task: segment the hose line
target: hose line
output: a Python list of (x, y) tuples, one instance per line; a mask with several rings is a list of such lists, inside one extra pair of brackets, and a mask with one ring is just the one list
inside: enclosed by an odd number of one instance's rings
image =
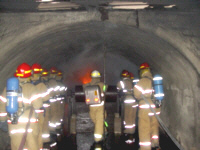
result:
[(148, 101), (142, 93), (142, 97), (149, 106), (151, 111), (153, 112), (156, 118), (161, 126), (165, 131), (171, 139), (180, 150), (184, 150), (184, 149), (180, 144), (173, 136), (170, 132), (169, 130), (165, 125), (158, 115), (156, 113), (154, 109), (153, 109)]

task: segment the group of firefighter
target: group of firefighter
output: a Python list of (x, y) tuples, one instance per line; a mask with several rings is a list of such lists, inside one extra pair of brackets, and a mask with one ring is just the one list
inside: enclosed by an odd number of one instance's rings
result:
[(14, 150), (41, 150), (56, 149), (57, 142), (62, 135), (62, 129), (64, 112), (65, 94), (67, 88), (65, 86), (62, 82), (62, 71), (58, 71), (56, 67), (51, 67), (49, 71), (46, 69), (42, 68), (40, 64), (36, 63), (31, 66), (26, 63), (21, 63), (17, 68), (14, 77), (9, 78), (2, 94), (0, 97), (0, 122), (7, 122), (8, 128), (8, 133), (10, 137), (11, 149)]
[[(159, 124), (157, 120), (155, 115), (159, 115), (160, 111), (161, 101), (164, 96), (164, 93), (157, 93), (157, 100), (155, 97), (155, 91), (153, 87), (154, 80), (162, 80), (162, 77), (160, 76), (153, 78), (149, 64), (145, 62), (140, 65), (139, 72), (140, 79), (138, 81), (134, 80), (133, 74), (127, 71), (128, 70), (123, 70), (121, 74), (121, 80), (117, 84), (117, 89), (122, 96), (123, 114), (122, 118), (123, 123), (122, 132), (127, 137), (126, 143), (129, 144), (133, 143), (135, 139), (134, 133), (135, 133), (137, 113), (138, 111), (138, 126), (139, 140), (140, 150), (151, 150), (152, 148), (157, 150), (160, 149), (159, 144)], [(91, 82), (83, 86), (85, 92), (86, 98), (86, 104), (89, 104), (90, 116), (94, 124), (94, 146), (98, 149), (102, 143), (104, 134), (104, 120), (106, 116), (106, 112), (104, 110), (104, 106), (105, 100), (104, 96), (106, 91), (107, 86), (102, 82), (100, 81), (101, 75), (99, 71), (95, 70), (91, 73), (91, 78), (92, 78)], [(93, 85), (98, 85), (100, 92), (101, 96), (98, 96), (98, 88)], [(95, 93), (93, 96), (91, 94), (92, 92)], [(160, 82), (157, 86), (161, 86)], [(99, 103), (98, 99), (102, 99)], [(157, 87), (160, 89), (163, 87)], [(95, 99), (92, 102), (91, 99)], [(154, 110), (152, 113), (152, 109)]]
[[(41, 150), (56, 149), (56, 143), (62, 135), (62, 129), (64, 113), (65, 93), (67, 89), (62, 82), (62, 72), (53, 67), (49, 70), (42, 68), (40, 64), (34, 64), (31, 66), (26, 63), (23, 63), (17, 67), (14, 77), (8, 79), (7, 84), (0, 98), (0, 122), (6, 122), (8, 126), (8, 130), (11, 142), (11, 150)], [(122, 95), (124, 109), (123, 110), (123, 129), (122, 133), (126, 134), (128, 138), (126, 141), (127, 144), (134, 142), (134, 136), (136, 124), (136, 113), (138, 109), (138, 125), (140, 150), (151, 150), (151, 148), (159, 149), (159, 125), (155, 115), (160, 115), (160, 109), (161, 101), (155, 99), (155, 95), (153, 85), (153, 77), (148, 63), (141, 63), (139, 70), (140, 81), (139, 79), (136, 84), (133, 74), (124, 69), (121, 74), (122, 80), (117, 83), (117, 89)], [(101, 80), (101, 75), (99, 71), (95, 70), (90, 74), (92, 79), (90, 83), (83, 85), (86, 98), (86, 102), (89, 106), (89, 113), (94, 125), (94, 140), (97, 147), (102, 143), (104, 136), (104, 124), (106, 113), (104, 108), (105, 102), (105, 95), (107, 87)], [(160, 80), (161, 76), (154, 80)], [(158, 96), (163, 97), (162, 92)]]

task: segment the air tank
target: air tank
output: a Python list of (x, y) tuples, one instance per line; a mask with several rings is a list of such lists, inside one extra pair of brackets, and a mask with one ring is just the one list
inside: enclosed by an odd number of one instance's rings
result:
[(154, 96), (157, 100), (162, 101), (164, 97), (163, 84), (163, 79), (161, 75), (157, 74), (156, 74), (153, 79), (154, 91)]
[(10, 114), (11, 118), (13, 117), (16, 112), (17, 114), (18, 108), (18, 95), (19, 85), (19, 81), (16, 77), (12, 77), (7, 80), (7, 84), (6, 88), (7, 86), (6, 93), (7, 104), (6, 109), (9, 114)]

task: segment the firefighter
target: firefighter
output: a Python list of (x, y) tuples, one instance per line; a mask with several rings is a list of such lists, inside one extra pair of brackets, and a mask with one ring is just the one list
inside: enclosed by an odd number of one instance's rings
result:
[(7, 101), (4, 94), (4, 98), (1, 94), (0, 96), (0, 131), (1, 129), (0, 134), (1, 134), (0, 141), (0, 146), (2, 149), (6, 149), (7, 146), (10, 145), (10, 139), (8, 133), (7, 117), (6, 107), (6, 103)]
[(50, 75), (49, 73), (49, 79), (48, 84), (50, 89), (51, 87), (53, 90), (50, 94), (50, 117), (49, 126), (51, 138), (51, 141), (53, 141), (52, 146), (56, 145), (57, 136), (57, 132), (56, 130), (61, 124), (57, 116), (59, 116), (58, 105), (57, 99), (57, 95), (59, 95), (59, 91), (60, 87), (56, 81), (55, 79), (57, 74), (57, 68), (53, 67), (51, 67), (49, 71)]
[[(49, 95), (51, 91), (49, 90), (48, 89), (46, 85), (42, 82), (41, 81), (41, 73), (43, 70), (40, 64), (34, 63), (36, 64), (33, 64), (31, 68), (32, 68), (33, 74), (31, 77), (32, 85), (33, 83), (36, 87), (39, 93), (40, 95), (41, 93), (42, 103), (43, 103), (48, 101), (50, 97), (50, 95)], [(45, 110), (43, 106), (39, 109), (35, 110), (36, 114), (37, 112), (39, 123), (39, 130), (40, 128), (38, 140), (39, 140), (39, 146), (42, 150), (43, 146), (43, 140), (45, 141), (46, 137), (48, 139), (50, 135), (47, 134), (43, 135), (44, 116)]]
[[(55, 142), (56, 141), (51, 141), (50, 134), (49, 124), (50, 118), (50, 102), (49, 100), (44, 102), (43, 101), (43, 106), (45, 109), (44, 122), (43, 127), (43, 131), (42, 135), (43, 139), (43, 145), (44, 149), (47, 148), (45, 149), (49, 149), (53, 146), (50, 145), (55, 145), (56, 147)], [(41, 81), (45, 84), (49, 91), (52, 91), (53, 89), (52, 87), (51, 89), (48, 83), (49, 77), (49, 73), (47, 69), (43, 68), (43, 72), (41, 74)]]
[[(39, 130), (38, 119), (36, 116), (35, 109), (39, 109), (42, 105), (42, 100), (41, 100), (36, 88), (33, 84), (31, 84), (30, 78), (32, 73), (31, 68), (27, 63), (22, 63), (22, 64), (18, 66), (14, 77), (18, 77), (19, 81), (19, 85), (21, 89), (21, 92), (19, 92), (18, 97), (18, 110), (17, 115), (18, 113), (18, 119), (17, 117), (16, 122), (18, 124), (12, 124), (11, 118), (9, 116), (7, 121), (8, 123), (9, 133), (11, 140), (11, 149), (13, 150), (22, 149), (37, 150), (39, 149), (38, 138)], [(5, 99), (6, 95), (6, 87), (2, 95)], [(27, 137), (25, 134), (27, 133)], [(22, 144), (25, 143), (24, 145)], [(27, 127), (27, 131), (26, 130)]]
[[(57, 97), (58, 105), (58, 109), (59, 113), (58, 117), (61, 124), (62, 125), (64, 113), (64, 109), (65, 105), (64, 106), (65, 100), (65, 94), (66, 88), (64, 84), (62, 82), (63, 75), (62, 71), (59, 70), (57, 74), (56, 79), (57, 82), (60, 87), (59, 92), (60, 92), (58, 98)], [(61, 128), (61, 126), (59, 126), (56, 128), (60, 130)]]
[(123, 96), (123, 104), (121, 105), (124, 105), (123, 126), (124, 124), (123, 128), (124, 128), (123, 132), (127, 137), (126, 143), (130, 144), (134, 142), (133, 134), (135, 133), (136, 119), (136, 113), (138, 104), (133, 96), (133, 86), (131, 78), (130, 80), (130, 75), (128, 71), (127, 70), (123, 70), (121, 74), (122, 81), (118, 82), (117, 87), (118, 91), (121, 91)]
[(133, 82), (134, 78), (134, 77), (133, 73), (129, 72), (129, 75), (132, 82)]
[(139, 140), (140, 150), (151, 150), (151, 147), (155, 147), (155, 148), (159, 147), (159, 135), (158, 122), (155, 116), (154, 117), (154, 113), (152, 113), (149, 106), (145, 101), (143, 97), (143, 95), (150, 104), (152, 108), (156, 110), (156, 114), (159, 114), (160, 112), (159, 107), (157, 110), (155, 104), (151, 101), (153, 89), (152, 86), (152, 82), (153, 78), (151, 73), (150, 68), (148, 63), (142, 63), (140, 66), (140, 79), (138, 83), (134, 86), (134, 94), (137, 99), (138, 101), (139, 99), (139, 116), (138, 114), (139, 120), (138, 126), (139, 132)]
[(89, 111), (90, 117), (94, 124), (94, 139), (96, 146), (94, 147), (99, 147), (99, 145), (102, 141), (103, 140), (104, 128), (104, 96), (105, 88), (104, 83), (100, 81), (101, 77), (101, 75), (99, 71), (95, 70), (93, 72), (92, 70), (91, 77), (92, 79), (90, 83), (83, 85), (83, 88), (86, 88), (87, 86), (94, 85), (98, 85), (100, 89), (101, 95), (102, 100), (100, 104), (89, 105)]

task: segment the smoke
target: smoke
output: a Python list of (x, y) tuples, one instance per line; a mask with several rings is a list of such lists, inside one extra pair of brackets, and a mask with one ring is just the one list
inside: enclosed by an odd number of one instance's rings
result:
[[(59, 67), (64, 73), (64, 82), (68, 87), (69, 89), (74, 90), (75, 85), (81, 85), (90, 82), (91, 78), (90, 79), (90, 74), (93, 70), (97, 70), (101, 73), (102, 77), (102, 83), (104, 80), (104, 52), (96, 49), (95, 51), (93, 45), (88, 45), (84, 48), (86, 49), (80, 53), (75, 57), (67, 62), (59, 66)], [(106, 84), (111, 85), (116, 85), (117, 83), (120, 79), (121, 71), (125, 69), (131, 72), (136, 76), (137, 76), (137, 66), (133, 63), (126, 59), (122, 56), (108, 52), (106, 54), (106, 72), (105, 74)]]

